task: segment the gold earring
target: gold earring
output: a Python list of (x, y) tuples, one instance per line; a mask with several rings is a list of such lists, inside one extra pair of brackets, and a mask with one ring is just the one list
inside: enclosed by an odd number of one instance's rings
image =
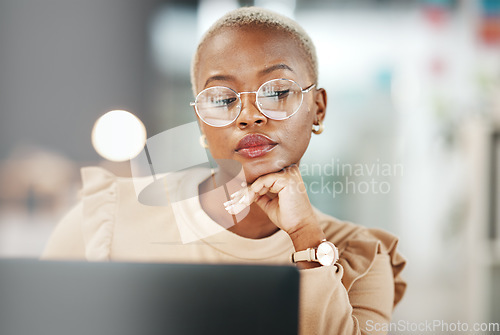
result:
[(201, 146), (202, 147), (206, 149), (208, 148), (208, 144), (206, 140), (206, 136), (204, 134), (200, 136), (199, 141), (199, 142)]
[(324, 125), (322, 121), (320, 120), (318, 120), (318, 128), (315, 128), (315, 127), (314, 123), (312, 127), (312, 132), (317, 135), (321, 134), (322, 133), (324, 129)]

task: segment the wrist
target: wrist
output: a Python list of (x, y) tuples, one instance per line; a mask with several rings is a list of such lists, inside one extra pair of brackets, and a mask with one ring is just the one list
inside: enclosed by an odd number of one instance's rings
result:
[[(310, 223), (299, 226), (298, 228), (289, 234), (290, 237), (294, 246), (295, 251), (299, 251), (317, 247), (326, 236), (317, 222), (314, 223)], [(314, 262), (306, 262), (303, 261), (295, 263), (299, 269), (304, 269), (317, 267), (322, 266), (318, 263)]]
[(294, 246), (295, 251), (306, 250), (304, 249), (317, 247), (326, 237), (318, 222), (314, 221), (298, 225), (296, 229), (288, 233), (291, 239)]

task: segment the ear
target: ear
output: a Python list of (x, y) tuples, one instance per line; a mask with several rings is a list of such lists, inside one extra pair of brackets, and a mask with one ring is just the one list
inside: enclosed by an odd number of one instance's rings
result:
[(315, 115), (314, 124), (317, 125), (317, 122), (320, 121), (322, 122), (324, 120), (326, 112), (327, 100), (327, 95), (326, 91), (322, 88), (318, 88), (320, 89), (315, 90), (314, 95), (315, 99), (316, 111)]

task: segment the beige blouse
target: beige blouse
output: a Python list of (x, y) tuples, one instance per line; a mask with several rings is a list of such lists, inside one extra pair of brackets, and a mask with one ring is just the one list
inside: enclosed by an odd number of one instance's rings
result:
[[(289, 237), (283, 230), (263, 239), (250, 239), (242, 237), (222, 228), (203, 211), (197, 197), (188, 197), (208, 175), (208, 170), (194, 169), (178, 173), (170, 181), (169, 191), (185, 192), (186, 196), (168, 206), (148, 206), (140, 203), (136, 195), (137, 184), (131, 179), (118, 177), (99, 167), (82, 168), (83, 187), (82, 199), (62, 220), (53, 233), (42, 256), (43, 259), (82, 259), (93, 261), (195, 262), (220, 263), (257, 263), (290, 265), (290, 254), (295, 250)], [(340, 258), (336, 266), (301, 270), (299, 334), (366, 334), (376, 326), (389, 322), (394, 307), (403, 296), (406, 285), (399, 275), (405, 265), (405, 260), (396, 250), (398, 238), (382, 230), (365, 228), (330, 217), (316, 210), (316, 215), (328, 239), (339, 248)]]

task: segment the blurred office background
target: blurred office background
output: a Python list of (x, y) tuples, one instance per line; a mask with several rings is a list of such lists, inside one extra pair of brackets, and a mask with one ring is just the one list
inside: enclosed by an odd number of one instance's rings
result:
[[(201, 34), (214, 20), (230, 9), (252, 4), (273, 9), (298, 21), (310, 34), (317, 46), (320, 74), (319, 85), (328, 91), (328, 111), (323, 134), (314, 137), (302, 165), (312, 167), (303, 177), (309, 185), (326, 185), (324, 189), (310, 193), (312, 203), (329, 214), (370, 227), (380, 227), (400, 236), (400, 249), (410, 261), (404, 274), (409, 284), (407, 294), (395, 313), (395, 320), (463, 322), (500, 321), (500, 88), (500, 0), (448, 0), (354, 0), (257, 0), (253, 1), (217, 0), (166, 1), (156, 0), (45, 0), (0, 0), (0, 257), (38, 257), (53, 227), (67, 210), (77, 202), (80, 184), (79, 167), (99, 164), (122, 176), (131, 175), (127, 163), (114, 163), (98, 157), (90, 141), (92, 126), (98, 117), (110, 110), (124, 109), (138, 116), (146, 126), (148, 137), (195, 120), (189, 101), (193, 100), (189, 79), (190, 61)], [(346, 164), (364, 167), (362, 173), (333, 173), (313, 171), (314, 164), (336, 168)], [(345, 190), (331, 190), (332, 183)], [(356, 187), (348, 188), (354, 180)]]

